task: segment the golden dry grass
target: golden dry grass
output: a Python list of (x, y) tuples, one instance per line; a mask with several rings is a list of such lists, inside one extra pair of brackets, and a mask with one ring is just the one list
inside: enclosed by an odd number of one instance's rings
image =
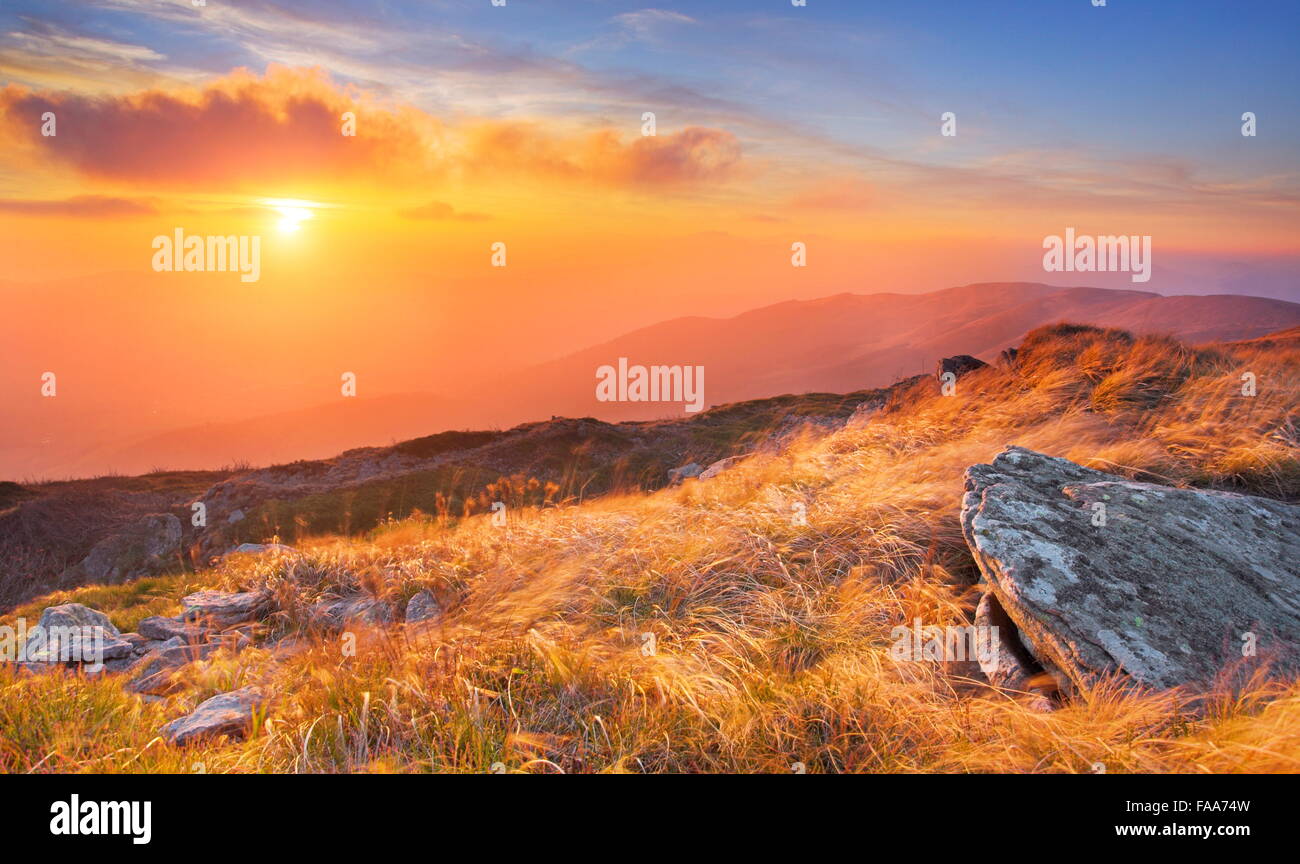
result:
[[(968, 667), (891, 660), (891, 628), (918, 618), (934, 626), (967, 622), (976, 572), (957, 523), (964, 469), (1014, 443), (1133, 477), (1300, 499), (1300, 467), (1293, 430), (1300, 352), (1277, 347), (1219, 346), (1201, 349), (1094, 328), (1056, 327), (1030, 334), (1015, 369), (985, 369), (961, 378), (956, 396), (942, 398), (933, 382), (916, 383), (870, 422), (748, 460), (711, 481), (569, 507), (513, 512), (504, 528), (476, 516), (447, 527), (419, 517), (386, 525), (364, 538), (320, 537), (304, 544), (304, 559), (232, 559), (203, 578), (226, 588), (271, 587), (282, 602), (272, 639), (239, 654), (224, 653), (188, 669), (182, 691), (161, 704), (144, 704), (110, 680), (0, 675), (0, 771), (548, 772), (788, 772), (799, 762), (810, 772), (1291, 772), (1300, 770), (1300, 681), (1261, 681), (1216, 695), (1208, 712), (1194, 713), (1184, 692), (1142, 693), (1102, 686), (1054, 714), (1032, 712), (1016, 695), (992, 690), (962, 675)], [(363, 589), (400, 603), (427, 587), (449, 611), (432, 627), (358, 630), (352, 654), (341, 639), (304, 628), (309, 603), (329, 594)], [(249, 738), (177, 750), (156, 738), (161, 725), (213, 693), (250, 683), (264, 684), (275, 696), (264, 723)], [(1255, 373), (1259, 395), (1241, 396), (1242, 373)]]

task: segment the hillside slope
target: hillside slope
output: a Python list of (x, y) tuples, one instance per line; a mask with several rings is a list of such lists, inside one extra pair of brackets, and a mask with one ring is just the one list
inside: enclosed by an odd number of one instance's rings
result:
[[(483, 514), (449, 519), (420, 515), (385, 523), (359, 536), (300, 536), (297, 552), (231, 556), (212, 571), (163, 577), (147, 587), (85, 588), (36, 601), (17, 612), (30, 618), (55, 601), (78, 600), (105, 610), (125, 630), (148, 614), (174, 614), (179, 598), (196, 587), (265, 591), (281, 610), (250, 632), (253, 645), (225, 647), (176, 671), (172, 691), (152, 702), (123, 691), (119, 677), (0, 676), (0, 770), (190, 771), (200, 761), (207, 771), (832, 772), (1293, 772), (1300, 769), (1300, 681), (1253, 678), (1211, 691), (1207, 710), (1192, 710), (1191, 693), (1090, 686), (1077, 701), (1044, 714), (1020, 694), (987, 686), (966, 663), (904, 662), (890, 654), (900, 625), (964, 626), (973, 615), (976, 569), (958, 519), (965, 470), (1016, 444), (1130, 478), (1300, 500), (1300, 457), (1292, 421), (1300, 396), (1300, 350), (1247, 344), (1194, 348), (1166, 339), (1066, 325), (1033, 332), (1013, 365), (971, 371), (947, 397), (930, 378), (894, 387), (880, 410), (759, 453), (707, 479), (649, 493), (612, 494), (579, 504), (513, 507), (502, 525)], [(247, 686), (268, 694), (265, 716), (245, 739), (217, 738), (182, 748), (157, 741), (158, 730), (213, 694)], [(350, 597), (369, 609), (402, 609), (418, 595), (437, 606), (435, 617), (402, 629), (373, 614), (346, 622), (344, 633), (318, 626), (320, 609)], [(1242, 375), (1249, 370), (1259, 383), (1256, 396), (1242, 394)]]

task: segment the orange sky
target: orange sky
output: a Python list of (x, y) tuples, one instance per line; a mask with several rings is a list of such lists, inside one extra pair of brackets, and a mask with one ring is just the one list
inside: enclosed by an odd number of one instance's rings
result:
[[(140, 75), (137, 49), (46, 36), (65, 53), (92, 49), (115, 58), (105, 69), (59, 65), (57, 55), (25, 58), (23, 69), (0, 68), (0, 209), (5, 363), (0, 378), (12, 431), (0, 447), (51, 434), (43, 423), (56, 413), (84, 439), (243, 417), (335, 399), (339, 370), (364, 372), (365, 394), (464, 391), (472, 382), (598, 343), (634, 328), (681, 315), (732, 315), (763, 304), (844, 292), (929, 290), (962, 283), (1023, 279), (1172, 292), (1211, 290), (1196, 262), (1295, 256), (1297, 219), (1288, 184), (1266, 174), (1195, 175), (1158, 156), (1003, 146), (953, 158), (967, 139), (940, 137), (937, 123), (902, 153), (823, 134), (755, 112), (743, 115), (721, 108), (662, 111), (655, 136), (642, 135), (642, 112), (504, 110), (492, 101), (440, 111), (418, 106), (395, 89), (347, 83), (323, 68), (269, 64), (261, 71)], [(1158, 257), (1152, 282), (1041, 271), (1041, 240), (1069, 226), (1081, 233), (1153, 235)], [(151, 268), (153, 238), (181, 228), (188, 235), (259, 235), (260, 279), (250, 285), (233, 273), (158, 273)], [(50, 368), (60, 371), (64, 399), (57, 411), (42, 401), (32, 382)], [(808, 267), (791, 267), (791, 243), (807, 243)], [(495, 243), (505, 243), (507, 266), (491, 266)], [(56, 135), (42, 135), (47, 111), (56, 117)], [(342, 134), (348, 115), (355, 115), (355, 136)]]

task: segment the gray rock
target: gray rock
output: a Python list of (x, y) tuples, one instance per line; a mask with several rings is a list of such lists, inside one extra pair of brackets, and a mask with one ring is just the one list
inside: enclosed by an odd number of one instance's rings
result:
[(392, 606), (369, 595), (355, 595), (348, 597), (322, 601), (312, 607), (310, 617), (313, 623), (323, 628), (332, 630), (357, 625), (377, 625), (391, 623), (394, 617)]
[(698, 463), (692, 462), (674, 469), (669, 470), (668, 475), (670, 484), (675, 484), (680, 483), (685, 479), (698, 477), (701, 473), (703, 469)]
[(97, 543), (79, 565), (85, 577), (92, 582), (114, 583), (156, 572), (164, 567), (179, 555), (182, 533), (181, 523), (177, 517), (169, 513), (149, 514), (121, 532), (105, 538)]
[(217, 629), (223, 629), (263, 618), (275, 609), (274, 597), (269, 591), (231, 592), (204, 590), (184, 597), (181, 602), (183, 608), (182, 617), (185, 622), (203, 622)]
[(747, 454), (743, 454), (718, 460), (712, 463), (703, 471), (698, 475), (698, 479), (703, 481), (711, 479), (717, 476), (729, 468), (737, 464), (745, 458)]
[(205, 659), (220, 647), (219, 643), (186, 644), (179, 636), (163, 642), (160, 646), (138, 660), (135, 677), (125, 686), (130, 692), (154, 695), (163, 695), (178, 688), (173, 675), (180, 668), (194, 661)]
[(252, 725), (254, 713), (264, 702), (264, 695), (260, 687), (251, 686), (212, 697), (200, 704), (193, 712), (166, 725), (161, 732), (170, 745), (183, 746), (200, 739), (218, 737), (224, 735), (235, 737), (244, 735)]
[(433, 619), (439, 617), (442, 611), (439, 602), (429, 590), (422, 590), (408, 601), (405, 612), (405, 619), (407, 624)]
[[(85, 662), (122, 658), (131, 655), (133, 644), (120, 638), (120, 633), (106, 614), (77, 603), (69, 603), (45, 608), (38, 623), (44, 632), (46, 644), (43, 650), (33, 652), (28, 659), (38, 662), (48, 662), (63, 659), (81, 660)], [(96, 646), (97, 639), (102, 639), (102, 644)], [(98, 650), (98, 657), (90, 656)]]
[(243, 543), (226, 553), (228, 555), (257, 555), (268, 554), (301, 556), (302, 552), (289, 545), (274, 543), (263, 544), (253, 543)]
[(179, 618), (171, 618), (160, 616), (151, 616), (139, 621), (138, 629), (141, 636), (150, 640), (161, 641), (179, 637), (185, 642), (197, 642), (202, 641), (206, 638), (208, 631), (201, 623), (187, 622)]
[(970, 355), (957, 355), (952, 357), (944, 358), (938, 362), (936, 369), (936, 377), (942, 381), (944, 374), (951, 372), (957, 379), (970, 372), (987, 366), (989, 364)]
[(234, 524), (244, 520), (246, 518), (244, 512), (239, 509), (235, 509), (227, 518), (227, 524)]
[(1017, 627), (990, 592), (986, 592), (978, 605), (974, 619), (976, 656), (980, 669), (990, 683), (997, 687), (1016, 692), (1035, 694), (1029, 705), (1037, 710), (1050, 710), (1053, 706), (1050, 695), (1057, 690), (1055, 682), (1037, 663), (1030, 652), (1021, 642)]
[[(1295, 647), (1300, 641), (1300, 507), (1272, 500), (1224, 492), (1190, 490), (1133, 482), (1022, 448), (1010, 447), (989, 464), (968, 468), (961, 519), (965, 536), (991, 593), (1019, 629), (1021, 639), (1042, 666), (1077, 687), (1091, 686), (1104, 676), (1121, 671), (1133, 682), (1162, 689), (1183, 684), (1206, 685), (1229, 664), (1271, 661), (1275, 673), (1300, 673)], [(1249, 639), (1256, 641), (1258, 657), (1242, 656)]]

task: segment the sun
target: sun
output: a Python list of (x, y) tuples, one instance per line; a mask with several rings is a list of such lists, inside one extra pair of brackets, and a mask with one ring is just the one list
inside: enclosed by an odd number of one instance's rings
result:
[(293, 233), (299, 229), (303, 221), (313, 218), (313, 214), (310, 209), (299, 207), (276, 207), (276, 211), (280, 213), (282, 217), (278, 224), (279, 230), (284, 233)]
[(293, 233), (298, 231), (304, 221), (314, 218), (314, 210), (318, 205), (313, 202), (294, 199), (266, 199), (264, 203), (281, 216), (277, 226), (281, 233)]

